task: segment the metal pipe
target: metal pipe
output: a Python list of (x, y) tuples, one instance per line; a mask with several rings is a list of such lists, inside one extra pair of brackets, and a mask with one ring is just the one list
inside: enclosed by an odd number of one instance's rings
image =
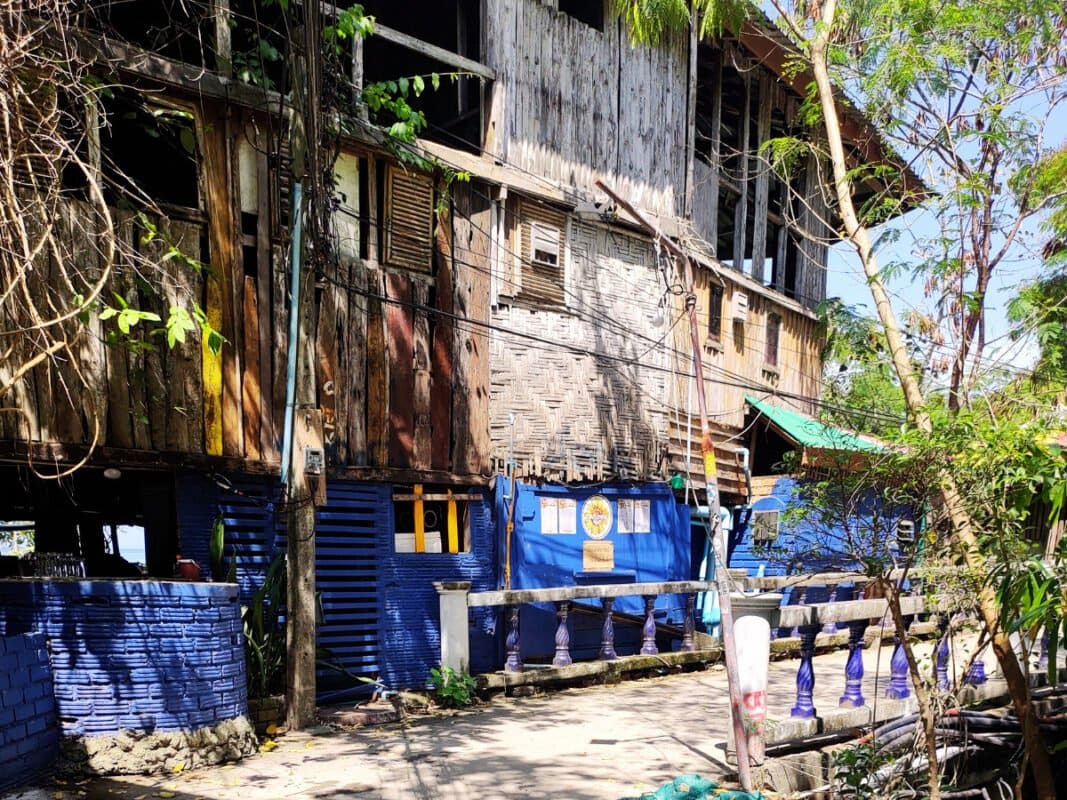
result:
[(735, 456), (741, 456), (741, 465), (746, 485), (746, 506), (751, 506), (752, 498), (752, 488), (750, 462), (750, 454), (748, 448), (744, 447), (735, 449)]
[(302, 183), (295, 180), (292, 193), (293, 225), (291, 240), (291, 276), (286, 381), (286, 401), (283, 434), (281, 465), (281, 481), (283, 485), (288, 483), (292, 454), (292, 443), (295, 408), (295, 401), (298, 343), (298, 332), (300, 292), (302, 218), (301, 212), (302, 194)]

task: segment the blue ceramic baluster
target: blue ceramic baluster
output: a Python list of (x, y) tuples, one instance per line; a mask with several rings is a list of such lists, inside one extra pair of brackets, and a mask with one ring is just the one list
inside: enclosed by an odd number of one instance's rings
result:
[(865, 705), (865, 699), (862, 693), (862, 684), (864, 673), (863, 655), (864, 637), (867, 626), (867, 620), (854, 620), (847, 623), (849, 631), (849, 654), (845, 670), (846, 678), (844, 694), (839, 698), (839, 705), (843, 707), (852, 707), (857, 708)]
[(643, 637), (643, 641), (640, 653), (644, 655), (657, 655), (659, 651), (656, 645), (656, 624), (654, 616), (654, 607), (656, 599), (656, 595), (643, 595), (645, 615), (645, 619), (642, 631)]
[(950, 651), (949, 619), (947, 614), (940, 614), (938, 618), (938, 627), (940, 634), (939, 643), (936, 652), (935, 667), (936, 685), (938, 689), (947, 690), (951, 685), (948, 674), (948, 664)]
[(813, 666), (813, 660), (815, 648), (815, 639), (822, 626), (803, 625), (798, 628), (800, 643), (800, 663), (798, 669), (796, 681), (797, 690), (796, 703), (791, 710), (791, 717), (815, 718), (816, 711), (813, 701), (813, 693), (815, 681)]
[(505, 666), (505, 671), (512, 672), (521, 672), (523, 668), (520, 652), (519, 623), (519, 605), (511, 606), (510, 615), (510, 624), (505, 644), (507, 651), (507, 656)]
[(553, 666), (559, 667), (568, 666), (573, 663), (569, 650), (570, 638), (568, 626), (569, 602), (564, 600), (556, 603), (558, 624), (555, 636), (555, 655), (553, 659)]
[(902, 637), (898, 634), (894, 634), (894, 649), (890, 663), (891, 677), (885, 692), (885, 697), (893, 699), (904, 699), (910, 695), (910, 688), (908, 682), (908, 662), (904, 648)]
[(986, 683), (987, 679), (984, 662), (979, 653), (974, 659), (965, 676), (965, 683), (974, 686), (978, 686)]
[(603, 615), (602, 642), (599, 655), (602, 660), (611, 661), (616, 659), (617, 655), (614, 648), (613, 598), (603, 598)]

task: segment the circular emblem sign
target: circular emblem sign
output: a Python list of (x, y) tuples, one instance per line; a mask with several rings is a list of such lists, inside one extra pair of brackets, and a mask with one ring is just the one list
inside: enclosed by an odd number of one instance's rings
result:
[(584, 531), (590, 538), (601, 539), (607, 536), (611, 528), (613, 520), (613, 513), (611, 505), (607, 498), (601, 495), (596, 495), (586, 500), (582, 509), (582, 523)]

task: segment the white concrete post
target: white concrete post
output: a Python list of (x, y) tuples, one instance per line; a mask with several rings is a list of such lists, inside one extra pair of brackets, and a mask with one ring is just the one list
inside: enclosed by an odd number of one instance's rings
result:
[(441, 667), (450, 667), (458, 673), (468, 673), (470, 664), (468, 619), (468, 596), (471, 586), (470, 582), (435, 582), (434, 586), (439, 595), (441, 646)]
[(766, 695), (767, 687), (771, 628), (777, 625), (778, 610), (783, 596), (779, 594), (759, 594), (755, 595), (735, 594), (731, 596), (735, 617), (733, 629), (736, 646), (743, 706), (742, 713), (747, 739), (750, 764), (757, 766), (764, 762), (763, 724), (766, 717), (767, 699)]

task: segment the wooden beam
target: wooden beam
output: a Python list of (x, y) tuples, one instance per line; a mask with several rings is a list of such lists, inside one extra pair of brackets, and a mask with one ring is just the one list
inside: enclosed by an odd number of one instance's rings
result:
[[(222, 455), (224, 448), (224, 373), (228, 362), (233, 364), (234, 339), (226, 324), (233, 326), (233, 314), (224, 312), (232, 289), (231, 283), (234, 241), (229, 193), (227, 189), (229, 178), (224, 137), (225, 122), (220, 116), (204, 114), (199, 130), (204, 154), (204, 184), (206, 191), (206, 207), (209, 217), (208, 239), (209, 245), (209, 271), (206, 278), (207, 285), (205, 309), (208, 324), (228, 339), (219, 354), (211, 353), (206, 337), (202, 339), (204, 427), (204, 450), (211, 455)], [(226, 455), (240, 455), (232, 449), (227, 449)], [(227, 350), (231, 351), (229, 358), (222, 354)]]
[(693, 216), (695, 157), (696, 125), (697, 85), (698, 80), (697, 57), (699, 46), (698, 30), (696, 25), (690, 25), (687, 84), (686, 155), (686, 165), (683, 208), (683, 217), (691, 219)]
[(388, 465), (396, 467), (416, 467), (414, 460), (414, 403), (415, 385), (414, 362), (414, 321), (411, 279), (400, 274), (386, 273), (385, 280), (388, 302), (384, 309), (386, 324), (386, 350), (388, 366), (389, 401), (388, 406)]
[(752, 278), (761, 283), (765, 282), (764, 265), (767, 241), (770, 176), (770, 160), (759, 154), (759, 148), (770, 138), (771, 116), (773, 101), (773, 85), (770, 74), (762, 71), (759, 80), (757, 102), (757, 124), (755, 140), (752, 144), (751, 161), (756, 171), (753, 216), (754, 220), (752, 250)]
[(431, 366), (432, 378), (430, 402), (431, 432), (430, 467), (434, 469), (447, 469), (450, 464), (450, 447), (452, 431), (452, 394), (454, 321), (450, 316), (453, 312), (453, 264), (451, 214), (441, 213), (437, 217), (435, 255), (436, 305), (443, 313), (434, 320), (431, 353)]
[(380, 23), (376, 22), (374, 26), (373, 35), (377, 38), (399, 45), (453, 67), (462, 72), (466, 72), (486, 80), (496, 80), (495, 71), (476, 61), (470, 59), (391, 28)]
[[(143, 470), (164, 470), (171, 471), (190, 470), (259, 476), (278, 476), (280, 464), (250, 459), (190, 453), (133, 450), (129, 448), (97, 447), (90, 453), (87, 445), (51, 442), (28, 444), (24, 441), (0, 440), (0, 462), (24, 465), (28, 463), (69, 466), (90, 456), (89, 465), (99, 467), (112, 466)], [(490, 474), (460, 474), (444, 471), (337, 466), (328, 468), (326, 474), (332, 480), (342, 480), (402, 484), (426, 483), (439, 485), (488, 486), (493, 478)]]

